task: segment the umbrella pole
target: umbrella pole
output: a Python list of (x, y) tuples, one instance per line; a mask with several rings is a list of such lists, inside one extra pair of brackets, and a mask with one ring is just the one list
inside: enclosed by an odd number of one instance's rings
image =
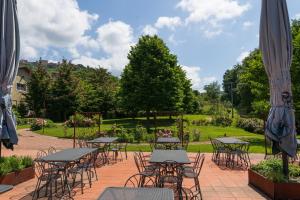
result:
[(289, 176), (288, 161), (288, 155), (284, 152), (282, 152), (282, 156), (283, 168), (283, 173), (284, 175), (288, 180)]

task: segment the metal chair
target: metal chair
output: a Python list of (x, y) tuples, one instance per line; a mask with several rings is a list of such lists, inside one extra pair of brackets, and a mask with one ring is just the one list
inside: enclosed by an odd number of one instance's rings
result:
[(199, 178), (202, 167), (205, 159), (205, 155), (203, 153), (198, 159), (196, 166), (191, 169), (193, 170), (184, 170), (183, 173), (183, 177), (186, 178), (190, 179), (194, 179), (195, 186), (196, 190), (200, 193), (201, 200), (202, 199), (202, 195), (200, 187)]
[(134, 175), (128, 178), (124, 185), (124, 187), (131, 187), (135, 188), (140, 187), (155, 187), (155, 180), (154, 182), (153, 177), (138, 173), (139, 174), (134, 174)]
[[(37, 154), (36, 158), (34, 161), (35, 169), (35, 173), (38, 180), (34, 191), (33, 194), (32, 198), (33, 200), (37, 194), (37, 198), (39, 198), (40, 189), (45, 188), (45, 196), (47, 196), (48, 192), (48, 188), (50, 185), (50, 195), (52, 195), (52, 184), (54, 181), (55, 187), (55, 192), (57, 192), (57, 180), (60, 179), (61, 181), (61, 185), (63, 185), (63, 177), (61, 173), (60, 174), (56, 167), (52, 167), (55, 165), (48, 164), (40, 159), (48, 154), (44, 151), (39, 151)], [(42, 185), (40, 184), (45, 183)]]

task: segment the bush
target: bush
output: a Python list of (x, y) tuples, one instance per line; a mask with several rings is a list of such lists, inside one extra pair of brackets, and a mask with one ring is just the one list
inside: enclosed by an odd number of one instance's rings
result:
[(198, 142), (200, 141), (200, 131), (198, 129), (194, 129), (193, 132), (193, 141)]
[(197, 120), (192, 120), (191, 124), (192, 122), (192, 125), (201, 126), (206, 126), (211, 124), (211, 120), (205, 119), (201, 119)]
[(139, 144), (142, 139), (143, 141), (143, 137), (147, 132), (146, 130), (143, 126), (139, 125), (137, 126), (136, 127), (134, 133), (133, 131), (134, 136), (134, 140), (138, 142)]
[(78, 114), (70, 116), (69, 120), (68, 120), (64, 123), (69, 127), (74, 127), (75, 122), (76, 124), (76, 126), (79, 127), (92, 127), (96, 125), (96, 121), (93, 119), (86, 117), (85, 116), (80, 114)]
[(52, 120), (48, 119), (36, 118), (32, 120), (30, 128), (32, 131), (41, 130), (44, 124), (45, 129), (46, 128), (51, 128), (56, 127), (55, 123)]
[(263, 120), (262, 120), (255, 118), (240, 118), (237, 122), (237, 127), (241, 128), (247, 131), (255, 133), (262, 134), (264, 133), (263, 124)]
[[(288, 181), (283, 174), (282, 160), (274, 158), (266, 160), (264, 160), (259, 163), (255, 165), (251, 166), (251, 169), (265, 177), (269, 180), (275, 182), (286, 182)], [(296, 179), (300, 178), (300, 166), (295, 166), (297, 165), (290, 164), (289, 167), (289, 174), (290, 178)]]
[(226, 116), (214, 116), (212, 122), (214, 125), (218, 126), (222, 126), (226, 127), (227, 126), (231, 126), (232, 122), (232, 119)]
[(20, 157), (14, 156), (10, 156), (12, 157), (5, 157), (0, 159), (0, 176), (6, 175), (7, 174), (11, 172), (14, 172), (19, 171), (23, 169), (28, 167), (33, 166), (33, 162), (32, 158), (28, 156)]

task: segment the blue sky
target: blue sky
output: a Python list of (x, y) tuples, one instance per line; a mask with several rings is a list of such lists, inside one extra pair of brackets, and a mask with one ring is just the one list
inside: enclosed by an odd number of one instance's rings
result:
[[(21, 37), (21, 50), (23, 59), (36, 60), (41, 57), (55, 62), (65, 58), (74, 62), (95, 67), (101, 66), (108, 69), (113, 74), (118, 76), (128, 61), (126, 57), (131, 45), (135, 44), (140, 36), (144, 34), (156, 34), (164, 40), (172, 53), (177, 55), (179, 64), (182, 65), (188, 76), (192, 81), (194, 89), (202, 90), (204, 85), (216, 80), (220, 82), (225, 71), (243, 59), (252, 50), (258, 46), (258, 32), (261, 1), (257, 0), (148, 0), (45, 0), (18, 0)], [(300, 18), (300, 2), (296, 0), (287, 0), (291, 19)]]

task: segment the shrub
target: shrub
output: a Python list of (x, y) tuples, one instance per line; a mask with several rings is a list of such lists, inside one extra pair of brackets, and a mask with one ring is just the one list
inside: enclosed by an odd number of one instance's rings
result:
[(205, 119), (200, 119), (198, 120), (194, 120), (192, 121), (192, 125), (201, 126), (206, 126), (211, 124), (211, 120)]
[(7, 174), (11, 172), (14, 172), (19, 171), (23, 169), (28, 167), (33, 166), (33, 162), (32, 158), (28, 156), (20, 157), (14, 156), (10, 156), (12, 157), (5, 157), (0, 159), (0, 176), (6, 175)]
[(23, 156), (22, 158), (21, 156), (22, 165), (26, 168), (32, 166), (33, 166), (33, 159), (29, 156)]
[(262, 134), (264, 133), (263, 124), (263, 120), (262, 120), (255, 118), (240, 118), (237, 122), (237, 127), (241, 128), (247, 131), (255, 133)]
[[(264, 160), (259, 163), (255, 165), (251, 166), (251, 169), (255, 171), (265, 177), (269, 180), (275, 182), (286, 182), (288, 181), (283, 174), (282, 160), (275, 158), (271, 158), (273, 159)], [(295, 179), (300, 178), (300, 166), (295, 166), (297, 165), (290, 164), (289, 167), (289, 174), (290, 178), (294, 178)]]
[(134, 133), (133, 131), (134, 136), (134, 140), (138, 142), (139, 144), (142, 139), (143, 141), (143, 137), (147, 132), (146, 130), (143, 126), (139, 125), (137, 126), (136, 127)]
[(70, 116), (69, 120), (68, 120), (64, 123), (69, 127), (74, 127), (75, 122), (76, 124), (76, 126), (79, 127), (92, 127), (96, 125), (96, 121), (94, 119), (86, 117), (85, 116), (80, 114), (78, 114)]
[(198, 129), (194, 129), (193, 132), (193, 141), (197, 141), (196, 142), (200, 141), (200, 131)]
[(214, 116), (212, 120), (212, 123), (217, 126), (225, 126), (223, 127), (227, 126), (230, 126), (232, 123), (232, 119), (227, 116)]
[(49, 128), (56, 127), (55, 123), (52, 120), (48, 119), (36, 118), (32, 120), (30, 128), (32, 131), (41, 130), (44, 125), (45, 128)]

